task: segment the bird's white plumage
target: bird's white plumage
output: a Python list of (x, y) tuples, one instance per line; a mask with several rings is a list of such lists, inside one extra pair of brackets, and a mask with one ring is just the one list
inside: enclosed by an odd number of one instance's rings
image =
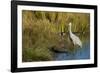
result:
[(76, 36), (76, 35), (72, 33), (71, 28), (71, 23), (69, 23), (69, 30), (70, 38), (71, 38), (74, 45), (77, 45), (81, 47), (82, 49), (82, 43), (78, 36)]

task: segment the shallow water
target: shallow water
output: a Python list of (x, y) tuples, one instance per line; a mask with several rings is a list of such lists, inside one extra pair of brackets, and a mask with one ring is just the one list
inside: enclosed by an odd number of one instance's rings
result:
[(74, 60), (85, 59), (89, 59), (90, 57), (90, 43), (89, 42), (85, 42), (82, 47), (83, 48), (73, 48), (76, 50), (74, 52), (70, 52), (58, 53), (55, 54), (55, 60)]

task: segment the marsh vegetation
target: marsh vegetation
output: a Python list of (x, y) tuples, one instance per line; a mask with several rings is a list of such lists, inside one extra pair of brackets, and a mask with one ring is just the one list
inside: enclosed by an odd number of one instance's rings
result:
[[(64, 49), (64, 51), (71, 52), (73, 52), (75, 48), (69, 38), (68, 30), (68, 26), (69, 22), (72, 22), (72, 31), (75, 35), (79, 36), (79, 38), (83, 41), (81, 42), (85, 42), (87, 39), (89, 42), (90, 24), (90, 15), (87, 13), (80, 13), (64, 12), (52, 12), (44, 11), (46, 12), (42, 11), (35, 11), (23, 10), (22, 13), (22, 60), (23, 62), (40, 61), (50, 61), (55, 60), (55, 52), (51, 49), (58, 51), (63, 51), (63, 47)], [(62, 35), (61, 37), (61, 33), (64, 33), (63, 37)], [(77, 46), (76, 47), (77, 49)]]

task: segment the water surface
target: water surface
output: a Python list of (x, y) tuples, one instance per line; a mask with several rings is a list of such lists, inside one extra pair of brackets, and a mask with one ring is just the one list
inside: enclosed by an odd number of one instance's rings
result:
[(83, 48), (77, 47), (79, 48), (72, 48), (75, 49), (73, 52), (59, 52), (55, 54), (55, 58), (53, 59), (58, 60), (73, 60), (86, 59), (90, 59), (90, 44), (89, 39), (83, 38), (86, 36), (82, 37), (84, 41), (81, 42), (83, 42), (82, 47)]

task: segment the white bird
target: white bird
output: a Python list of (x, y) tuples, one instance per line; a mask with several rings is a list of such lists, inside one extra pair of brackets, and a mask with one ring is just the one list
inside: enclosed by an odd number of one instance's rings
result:
[(81, 47), (82, 49), (82, 43), (78, 36), (76, 36), (76, 35), (72, 33), (71, 28), (72, 23), (70, 21), (69, 26), (69, 34), (72, 41), (74, 45), (77, 45)]

